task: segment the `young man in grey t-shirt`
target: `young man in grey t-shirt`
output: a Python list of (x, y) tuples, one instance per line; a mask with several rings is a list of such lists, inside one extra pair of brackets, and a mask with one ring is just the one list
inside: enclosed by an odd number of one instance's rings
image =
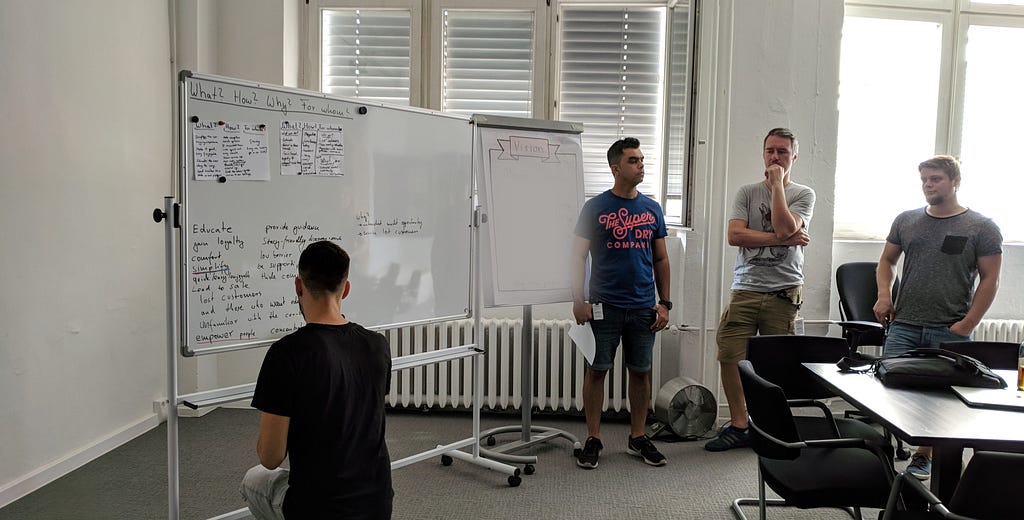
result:
[(730, 302), (722, 314), (716, 338), (723, 386), (730, 411), (730, 423), (720, 431), (718, 436), (705, 444), (707, 451), (722, 451), (749, 446), (749, 435), (744, 396), (737, 364), (745, 358), (748, 337), (760, 334), (793, 334), (796, 314), (802, 300), (803, 268), (803, 248), (809, 241), (807, 230), (813, 211), (815, 193), (811, 188), (792, 182), (790, 176), (792, 166), (797, 159), (798, 141), (788, 128), (775, 128), (768, 132), (763, 142), (764, 180), (741, 188), (736, 197), (728, 221), (728, 244), (738, 247)]
[[(967, 341), (995, 298), (1001, 265), (1001, 232), (992, 220), (958, 204), (957, 193), (961, 179), (959, 162), (953, 156), (938, 155), (919, 164), (922, 187), (928, 206), (903, 212), (894, 220), (880, 259), (877, 271), (878, 296), (873, 312), (878, 321), (889, 325), (883, 351), (887, 355), (899, 354), (915, 348), (938, 347), (942, 341)], [(921, 446), (913, 456), (907, 471), (921, 480), (929, 479), (931, 470), (931, 448)], [(900, 255), (904, 255), (903, 271), (895, 307), (890, 290)]]

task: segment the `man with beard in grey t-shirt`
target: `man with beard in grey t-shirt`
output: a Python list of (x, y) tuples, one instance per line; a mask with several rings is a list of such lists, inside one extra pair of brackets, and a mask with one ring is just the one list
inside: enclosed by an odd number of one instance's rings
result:
[[(878, 322), (889, 325), (883, 354), (894, 355), (916, 348), (938, 347), (942, 341), (967, 341), (992, 303), (997, 292), (1001, 262), (1001, 232), (992, 220), (958, 204), (957, 193), (961, 180), (959, 163), (953, 156), (938, 155), (919, 164), (922, 187), (928, 206), (903, 212), (894, 220), (879, 262), (877, 272), (878, 298), (873, 309)], [(929, 479), (931, 471), (931, 447), (919, 447), (906, 471), (921, 480)], [(893, 303), (891, 289), (900, 255), (905, 255), (897, 302)]]

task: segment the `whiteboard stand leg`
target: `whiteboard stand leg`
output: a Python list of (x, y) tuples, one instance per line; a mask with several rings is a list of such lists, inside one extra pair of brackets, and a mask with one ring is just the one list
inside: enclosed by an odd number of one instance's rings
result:
[[(509, 484), (513, 487), (518, 486), (522, 479), (519, 475), (519, 468), (480, 457), (480, 443), (475, 441), (480, 438), (480, 409), (483, 405), (483, 377), (483, 355), (474, 355), (473, 363), (473, 436), (468, 439), (473, 449), (472, 454), (458, 449), (462, 444), (452, 445), (452, 449), (443, 451), (441, 455), (441, 464), (446, 466), (451, 464), (451, 459), (446, 462), (444, 458), (448, 457), (503, 473), (509, 476)], [(475, 340), (482, 338), (479, 317), (479, 313), (476, 313)], [(438, 444), (437, 449), (443, 449), (446, 447)]]
[(176, 333), (175, 276), (176, 265), (174, 251), (174, 228), (176, 223), (175, 204), (172, 197), (165, 197), (163, 219), (165, 227), (166, 300), (167, 344), (166, 358), (167, 368), (167, 440), (168, 520), (179, 520), (179, 469), (177, 395), (177, 358)]
[[(481, 433), (477, 438), (489, 445), (494, 445), (494, 435), (517, 432), (521, 433), (521, 439), (493, 449), (480, 448), (481, 455), (496, 460), (527, 465), (525, 475), (533, 474), (533, 466), (539, 459), (533, 455), (514, 455), (510, 453), (552, 440), (563, 438), (572, 443), (575, 450), (582, 449), (582, 445), (576, 437), (565, 431), (554, 428), (532, 426), (533, 361), (533, 340), (532, 305), (523, 305), (523, 314), (521, 382), (521, 424), (494, 428)], [(531, 437), (532, 432), (539, 435), (535, 438)]]

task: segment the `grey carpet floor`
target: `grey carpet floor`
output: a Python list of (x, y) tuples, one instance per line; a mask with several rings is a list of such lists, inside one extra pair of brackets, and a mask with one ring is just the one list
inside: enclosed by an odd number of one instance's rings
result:
[[(603, 425), (602, 435), (605, 447), (598, 469), (584, 471), (575, 465), (570, 442), (561, 439), (530, 448), (522, 453), (539, 456), (535, 474), (523, 477), (520, 487), (509, 487), (506, 475), (462, 461), (444, 467), (438, 459), (427, 460), (393, 471), (395, 496), (394, 519), (584, 519), (588, 520), (638, 518), (727, 520), (733, 518), (728, 506), (736, 496), (756, 497), (755, 455), (747, 449), (712, 454), (702, 449), (703, 442), (657, 442), (669, 462), (665, 467), (651, 467), (625, 452), (628, 424), (609, 420)], [(0, 510), (0, 520), (85, 519), (167, 519), (166, 428), (164, 424)], [(218, 409), (200, 418), (182, 418), (180, 430), (180, 519), (205, 519), (244, 507), (236, 487), (247, 468), (256, 464), (255, 449), (259, 415), (251, 409)], [(388, 443), (393, 461), (445, 444), (470, 437), (472, 424), (469, 414), (392, 412), (388, 416)], [(769, 518), (780, 520), (849, 518), (841, 510), (800, 510), (783, 508), (769, 510)], [(582, 418), (535, 416), (534, 425), (560, 428), (580, 437), (586, 436)], [(518, 423), (518, 415), (483, 415), (482, 429)], [(518, 440), (518, 433), (498, 436), (499, 444)], [(744, 508), (752, 519), (757, 517), (756, 507)], [(874, 518), (877, 512), (865, 511), (865, 518)]]

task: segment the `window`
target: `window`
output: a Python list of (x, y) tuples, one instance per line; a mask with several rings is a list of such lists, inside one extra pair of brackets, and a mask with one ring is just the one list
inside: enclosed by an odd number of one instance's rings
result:
[(687, 224), (689, 105), (693, 14), (688, 1), (578, 2), (574, 0), (508, 0), (492, 8), (473, 0), (311, 0), (306, 83), (332, 94), (435, 109), (468, 115), (474, 113), (583, 122), (585, 188), (589, 197), (611, 187), (612, 179), (605, 157), (608, 146), (619, 137), (632, 136), (641, 140), (646, 160), (646, 176), (640, 190), (663, 203), (669, 223)]
[[(411, 43), (417, 40), (419, 11), (410, 7), (372, 8), (337, 6), (330, 2), (323, 2), (320, 9), (311, 10), (311, 23), (311, 38), (319, 37), (315, 49), (320, 58), (314, 69), (319, 76), (318, 88), (323, 92), (340, 96), (401, 105), (415, 105), (419, 98), (416, 86), (418, 75)], [(387, 2), (374, 2), (379, 5)]]
[(865, 238), (884, 239), (895, 216), (901, 211), (924, 205), (916, 165), (934, 153), (942, 34), (942, 25), (933, 21), (881, 19), (847, 15), (844, 21), (840, 70), (838, 147), (836, 168), (835, 235), (839, 238)]
[(1019, 183), (1021, 174), (1019, 150), (1022, 133), (1020, 121), (1024, 121), (1024, 101), (1021, 97), (1021, 87), (1024, 83), (1024, 71), (1016, 50), (1024, 49), (1024, 27), (989, 26), (976, 23), (967, 26), (966, 69), (963, 102), (963, 119), (960, 152), (963, 179), (958, 199), (995, 220), (1007, 241), (1024, 241), (1024, 221), (1016, 210), (1020, 198), (1013, 187)]
[(671, 31), (669, 55), (669, 101), (666, 115), (668, 127), (668, 146), (664, 209), (668, 222), (690, 223), (690, 216), (684, 212), (685, 198), (690, 191), (689, 176), (691, 142), (690, 141), (690, 125), (691, 71), (693, 64), (690, 58), (691, 50), (691, 42), (695, 36), (691, 32), (692, 25), (689, 6), (681, 3), (668, 12), (671, 19), (669, 26)]
[(1024, 226), (1013, 212), (1015, 198), (1006, 187), (1016, 182), (1015, 154), (1017, 123), (1024, 115), (1024, 99), (1018, 93), (1024, 72), (1017, 64), (1016, 49), (1024, 48), (1024, 10), (1017, 6), (1000, 6), (1009, 2), (934, 0), (930, 9), (908, 9), (910, 0), (866, 7), (848, 3), (843, 31), (840, 70), (839, 131), (836, 174), (835, 239), (885, 239), (894, 216), (904, 210), (924, 206), (916, 164), (934, 154), (947, 153), (961, 158), (963, 177), (958, 202), (993, 218), (1000, 227), (1007, 242), (1024, 242)]
[(609, 145), (617, 139), (629, 136), (639, 138), (645, 158), (645, 178), (639, 189), (646, 194), (661, 199), (664, 96), (665, 47), (665, 8), (621, 8), (566, 7), (562, 10), (560, 63), (559, 119), (584, 123), (583, 140), (585, 187), (587, 196), (594, 196), (610, 188), (614, 182), (605, 156)]
[(447, 9), (443, 11), (442, 48), (442, 110), (469, 115), (480, 113), (526, 118), (532, 117), (532, 73), (534, 69), (533, 50), (534, 21), (532, 12), (496, 12), (451, 10)]

